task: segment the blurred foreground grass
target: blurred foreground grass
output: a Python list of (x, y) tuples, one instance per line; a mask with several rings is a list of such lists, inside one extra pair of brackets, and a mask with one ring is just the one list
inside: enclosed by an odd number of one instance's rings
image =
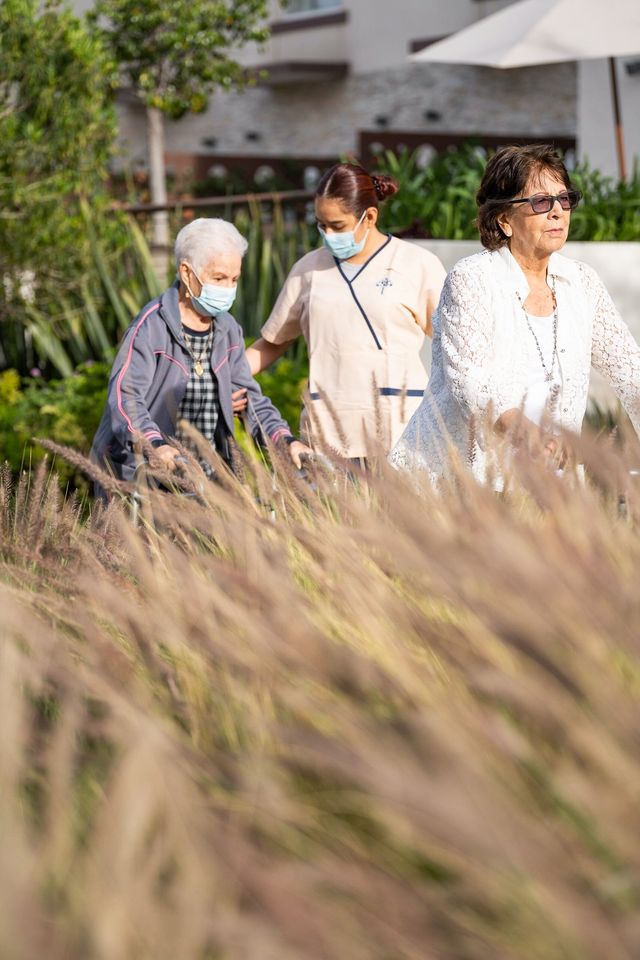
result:
[(81, 522), (75, 501), (61, 501), (57, 485), (42, 471), (14, 489), (7, 471), (0, 485), (0, 601), (3, 613), (0, 676), (3, 747), (0, 757), (0, 957), (7, 960), (389, 960), (625, 960), (640, 956), (639, 655), (640, 500), (627, 471), (638, 451), (586, 440), (580, 454), (593, 477), (586, 485), (555, 477), (536, 464), (514, 465), (514, 477), (500, 497), (461, 476), (438, 497), (384, 471), (353, 481), (318, 473), (312, 487), (280, 468), (275, 479), (263, 467), (247, 462), (244, 481), (208, 486), (199, 500), (149, 493), (140, 528), (132, 528), (125, 498)]

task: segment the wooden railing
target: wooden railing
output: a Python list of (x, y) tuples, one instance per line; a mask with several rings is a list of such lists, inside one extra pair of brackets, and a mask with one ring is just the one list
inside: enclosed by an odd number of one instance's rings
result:
[(118, 203), (113, 205), (113, 209), (121, 210), (135, 215), (140, 214), (148, 214), (164, 211), (170, 212), (242, 205), (254, 202), (289, 203), (304, 202), (313, 199), (314, 192), (305, 190), (262, 192), (219, 196), (215, 197), (192, 197), (182, 198), (162, 204), (144, 203)]

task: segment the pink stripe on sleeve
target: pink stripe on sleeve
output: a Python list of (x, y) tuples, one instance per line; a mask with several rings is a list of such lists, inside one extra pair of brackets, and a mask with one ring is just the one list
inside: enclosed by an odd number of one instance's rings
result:
[(134, 341), (143, 323), (151, 313), (157, 309), (158, 304), (156, 303), (142, 316), (136, 327), (131, 339), (126, 360), (116, 382), (116, 392), (118, 409), (126, 422), (130, 432), (134, 432), (133, 423), (123, 408), (121, 389), (122, 380), (131, 362)]
[(240, 349), (241, 345), (239, 343), (228, 348), (227, 354), (224, 359), (220, 362), (213, 372), (217, 373), (220, 368), (226, 363), (228, 362), (229, 356), (230, 353), (235, 350)]

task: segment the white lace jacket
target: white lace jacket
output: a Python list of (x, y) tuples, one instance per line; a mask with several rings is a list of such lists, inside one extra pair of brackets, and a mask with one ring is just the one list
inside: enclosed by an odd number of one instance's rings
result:
[[(528, 330), (521, 304), (530, 292), (524, 273), (507, 248), (494, 252), (485, 251), (459, 261), (448, 275), (433, 322), (432, 373), (424, 398), (389, 457), (392, 464), (401, 469), (426, 469), (434, 478), (446, 472), (448, 444), (452, 444), (481, 480), (485, 474), (482, 431), (478, 427), (490, 405), (494, 420), (507, 410), (520, 408), (526, 392)], [(640, 435), (640, 350), (594, 269), (556, 253), (550, 257), (548, 272), (554, 279), (558, 308), (558, 354), (562, 385), (552, 413), (554, 421), (563, 428), (579, 433), (585, 413), (591, 365), (611, 383)]]

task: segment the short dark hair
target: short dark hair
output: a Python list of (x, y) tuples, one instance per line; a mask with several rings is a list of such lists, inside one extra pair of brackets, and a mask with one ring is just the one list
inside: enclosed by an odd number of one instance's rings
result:
[(507, 244), (508, 239), (498, 224), (498, 218), (507, 211), (510, 205), (508, 201), (517, 196), (523, 191), (532, 175), (548, 172), (563, 182), (567, 190), (572, 189), (570, 177), (564, 162), (554, 147), (548, 144), (521, 146), (507, 146), (497, 151), (487, 163), (480, 187), (476, 196), (478, 212), (477, 223), (479, 229), (482, 245), (489, 250), (496, 250)]

